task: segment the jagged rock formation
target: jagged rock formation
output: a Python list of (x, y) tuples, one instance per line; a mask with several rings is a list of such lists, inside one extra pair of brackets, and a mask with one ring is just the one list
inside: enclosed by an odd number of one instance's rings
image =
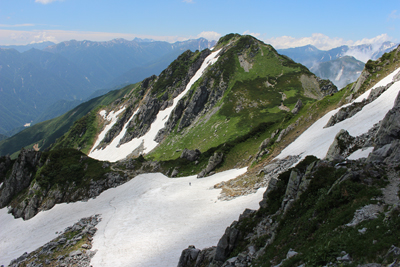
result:
[[(278, 179), (272, 178), (262, 200), (258, 211), (245, 211), (238, 221), (233, 222), (227, 229), (216, 246), (195, 252), (181, 262), (179, 266), (260, 266), (261, 262), (270, 261), (273, 266), (289, 260), (297, 255), (297, 264), (292, 266), (298, 266), (308, 263), (300, 259), (308, 259), (302, 256), (305, 252), (315, 255), (313, 250), (309, 253), (300, 240), (304, 241), (303, 233), (296, 230), (298, 226), (285, 226), (290, 222), (295, 224), (295, 220), (301, 220), (301, 214), (308, 214), (306, 210), (301, 210), (301, 204), (309, 207), (310, 223), (318, 217), (321, 211), (318, 207), (324, 202), (305, 204), (311, 193), (316, 194), (315, 190), (324, 183), (323, 176), (329, 170), (336, 170), (342, 173), (341, 177), (330, 176), (331, 185), (325, 185), (324, 193), (320, 192), (321, 197), (333, 196), (351, 184), (360, 184), (367, 187), (377, 186), (385, 169), (377, 169), (374, 165), (362, 163), (362, 161), (348, 163), (347, 167), (335, 167), (335, 162), (320, 160), (310, 157), (294, 168), (280, 175)], [(378, 205), (364, 205), (354, 213), (354, 218), (350, 217), (343, 225), (339, 232), (353, 231), (349, 228), (355, 227), (364, 221), (382, 220), (378, 213), (383, 211), (383, 205), (394, 205), (386, 203), (381, 199)], [(283, 257), (275, 257), (269, 252), (288, 247), (282, 242), (284, 227), (289, 227), (294, 233), (285, 240), (297, 239), (298, 247), (289, 249), (280, 253)], [(355, 261), (356, 255), (345, 253), (335, 258), (334, 262)], [(320, 223), (325, 227), (331, 222), (325, 217), (320, 219)], [(398, 214), (399, 210), (389, 206), (390, 213)], [(391, 263), (390, 258), (385, 256), (386, 263)], [(186, 256), (191, 250), (190, 248), (185, 250)], [(367, 229), (359, 229), (360, 234)], [(385, 249), (390, 252), (390, 245)], [(292, 246), (297, 243), (292, 243), (287, 246)], [(399, 260), (399, 254), (394, 258)], [(200, 255), (207, 255), (207, 257), (200, 257)], [(272, 257), (266, 258), (267, 254)], [(337, 202), (327, 202), (332, 204)], [(319, 257), (314, 256), (314, 260)]]
[(303, 104), (301, 100), (302, 99), (299, 99), (296, 104), (294, 108), (293, 108), (291, 112), (294, 114), (297, 114), (301, 108), (302, 108)]
[(228, 87), (227, 78), (218, 74), (222, 71), (211, 67), (209, 76), (217, 78), (211, 78), (205, 77), (202, 81), (202, 83), (193, 90), (189, 92), (187, 96), (180, 100), (166, 123), (164, 128), (157, 134), (156, 141), (160, 142), (178, 125), (177, 131), (180, 132), (185, 128), (191, 125), (195, 120), (211, 110), (222, 97), (225, 91)]
[(363, 99), (363, 101), (359, 102), (354, 102), (350, 105), (342, 108), (334, 115), (332, 116), (328, 122), (325, 127), (330, 127), (357, 114), (365, 105), (369, 104), (375, 100), (384, 92), (395, 82), (396, 78), (395, 78), (393, 82), (390, 83), (385, 86), (381, 86), (376, 88), (372, 90), (371, 91), (367, 99)]
[(219, 165), (223, 160), (224, 155), (220, 152), (215, 152), (209, 159), (207, 166), (207, 167), (200, 172), (197, 177), (200, 178), (202, 178), (206, 176), (207, 175)]
[(9, 155), (5, 155), (7, 156), (1, 156), (0, 159), (0, 182), (2, 183), (6, 177), (7, 173), (12, 165), (13, 163)]
[(376, 144), (374, 150), (368, 158), (368, 161), (373, 162), (384, 162), (388, 164), (397, 164), (400, 160), (400, 95), (398, 95), (396, 99), (393, 107), (386, 115), (382, 121), (378, 130), (375, 137), (375, 142)]

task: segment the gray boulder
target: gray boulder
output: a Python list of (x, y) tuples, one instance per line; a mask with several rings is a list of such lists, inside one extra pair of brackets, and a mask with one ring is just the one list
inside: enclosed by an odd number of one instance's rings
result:
[(398, 94), (393, 107), (385, 116), (381, 123), (381, 125), (377, 133), (375, 138), (376, 142), (376, 149), (380, 148), (387, 144), (391, 143), (393, 140), (400, 139), (400, 94)]
[(200, 252), (200, 249), (196, 249), (195, 246), (192, 245), (187, 248), (188, 249), (183, 250), (181, 256), (179, 260), (178, 267), (191, 266), (193, 262), (196, 262), (196, 260)]
[(200, 150), (197, 149), (193, 150), (189, 150), (185, 148), (182, 153), (180, 157), (180, 158), (184, 158), (192, 162), (197, 160), (201, 154)]
[(223, 158), (224, 154), (221, 152), (215, 152), (213, 156), (210, 157), (207, 167), (200, 172), (197, 177), (197, 178), (201, 178), (204, 177), (216, 168), (223, 160)]
[(303, 105), (301, 100), (299, 99), (296, 104), (294, 108), (293, 108), (291, 112), (294, 114), (297, 114), (302, 107)]
[(231, 226), (227, 228), (224, 234), (220, 240), (219, 240), (216, 251), (215, 258), (216, 261), (225, 261), (233, 250), (234, 249), (239, 236), (239, 230), (235, 228), (237, 222), (234, 222)]
[(330, 147), (329, 148), (325, 158), (329, 160), (335, 160), (335, 159), (340, 157), (344, 154), (354, 146), (353, 142), (355, 138), (350, 135), (347, 130), (341, 129), (336, 135), (334, 140)]

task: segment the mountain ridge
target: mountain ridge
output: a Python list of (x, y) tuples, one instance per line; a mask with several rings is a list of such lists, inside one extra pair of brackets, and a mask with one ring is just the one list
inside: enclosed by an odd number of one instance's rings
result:
[[(379, 164), (396, 164), (398, 138), (396, 124), (396, 107), (387, 113), (388, 119), (362, 140), (362, 146), (370, 144), (376, 134), (393, 137), (379, 142), (368, 161), (343, 162), (344, 158), (358, 148), (360, 139), (338, 135), (332, 145), (331, 160), (308, 157), (293, 169), (286, 169), (306, 155), (296, 155), (272, 162), (286, 146), (292, 142), (289, 153), (298, 145), (292, 140), (301, 140), (300, 134), (327, 112), (357, 99), (374, 85), (378, 100), (372, 101), (374, 106), (384, 98), (394, 101), (393, 95), (398, 85), (398, 74), (391, 74), (392, 84), (384, 88), (390, 73), (399, 68), (400, 47), (376, 61), (368, 61), (358, 81), (338, 91), (329, 81), (320, 80), (306, 68), (279, 54), (271, 47), (252, 37), (232, 34), (220, 39), (213, 52), (218, 53), (217, 61), (207, 66), (201, 76), (178, 102), (174, 110), (161, 121), (168, 121), (171, 126), (160, 132), (160, 144), (152, 153), (134, 156), (114, 163), (97, 161), (70, 147), (78, 148), (88, 154), (98, 139), (98, 133), (109, 127), (110, 133), (104, 146), (122, 129), (137, 131), (136, 136), (145, 136), (154, 119), (154, 113), (172, 106), (173, 101), (185, 88), (198, 66), (212, 51), (194, 52), (187, 51), (158, 76), (153, 76), (137, 84), (126, 87), (124, 92), (116, 91), (120, 97), (108, 100), (109, 104), (97, 107), (75, 122), (63, 138), (72, 142), (61, 144), (62, 138), (46, 152), (23, 151), (15, 162), (7, 157), (1, 157), (0, 170), (7, 173), (0, 190), (12, 187), (12, 179), (28, 175), (32, 181), (30, 187), (14, 195), (10, 208), (14, 215), (29, 219), (40, 210), (49, 209), (57, 203), (72, 201), (101, 193), (104, 189), (125, 183), (141, 172), (161, 172), (171, 177), (193, 176), (168, 181), (182, 182), (181, 192), (196, 189), (194, 181), (205, 181), (209, 178), (198, 179), (192, 175), (202, 173), (212, 179), (227, 169), (249, 166), (249, 170), (236, 178), (220, 182), (213, 188), (221, 188), (227, 199), (244, 199), (238, 195), (248, 195), (268, 185), (259, 212), (247, 211), (228, 228), (216, 247), (201, 251), (192, 247), (183, 252), (179, 266), (229, 266), (251, 262), (257, 266), (269, 265), (297, 266), (304, 264), (319, 265), (354, 260), (357, 264), (367, 262), (350, 246), (334, 238), (335, 230), (323, 220), (331, 217), (339, 226), (351, 222), (356, 210), (379, 203), (392, 209), (388, 221), (390, 227), (383, 225), (384, 214), (361, 225), (367, 226), (367, 230), (339, 227), (340, 237), (351, 236), (350, 240), (362, 240), (363, 235), (357, 230), (374, 231), (365, 247), (372, 249), (372, 237), (379, 242), (379, 250), (371, 250), (368, 262), (397, 260), (396, 253), (389, 257), (391, 246), (399, 246), (398, 240), (381, 237), (388, 230), (398, 233), (397, 221), (398, 213), (393, 203), (373, 198), (379, 198), (380, 187), (390, 184), (396, 175), (393, 168), (387, 181)], [(302, 225), (312, 225), (312, 231), (331, 229), (324, 232), (315, 232), (314, 239), (319, 242), (317, 248), (307, 243), (304, 247), (298, 245), (308, 240), (310, 230), (304, 229)], [(127, 123), (140, 112), (148, 122), (134, 121), (134, 125)], [(161, 185), (149, 175), (145, 182), (141, 177), (139, 187), (149, 183)], [(346, 216), (340, 218), (333, 213), (325, 212), (340, 207)], [(107, 254), (100, 249), (94, 260), (107, 259)], [(91, 179), (93, 169), (104, 174)], [(345, 122), (341, 122), (323, 131), (332, 131)], [(3, 192), (0, 192), (2, 206), (7, 206)], [(151, 194), (159, 195), (164, 189), (156, 188)], [(38, 263), (33, 255), (23, 259)], [(282, 173), (278, 180), (268, 175)], [(39, 159), (39, 164), (30, 164), (31, 159)], [(112, 196), (107, 203), (111, 205), (116, 196)], [(224, 202), (214, 198), (210, 203)], [(327, 235), (333, 243), (325, 243)], [(375, 231), (377, 223), (383, 230)], [(293, 258), (285, 255), (292, 250)], [(198, 140), (204, 140), (202, 148)], [(185, 110), (190, 111), (185, 119)], [(193, 140), (193, 145), (185, 140)], [(282, 248), (275, 252), (274, 247)], [(296, 234), (287, 236), (287, 232)]]

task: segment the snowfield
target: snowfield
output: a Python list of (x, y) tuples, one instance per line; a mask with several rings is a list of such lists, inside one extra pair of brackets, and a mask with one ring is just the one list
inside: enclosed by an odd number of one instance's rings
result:
[(92, 250), (98, 250), (91, 263), (94, 266), (177, 266), (181, 252), (190, 245), (194, 245), (199, 249), (216, 245), (227, 227), (243, 212), (245, 208), (258, 209), (265, 188), (258, 190), (256, 194), (241, 197), (228, 201), (219, 201), (218, 197), (221, 190), (212, 188), (217, 183), (228, 180), (246, 172), (244, 168), (219, 173), (206, 178), (198, 179), (194, 176), (170, 179), (159, 173), (139, 175), (123, 185), (105, 191), (95, 199), (84, 202), (58, 204), (50, 210), (41, 212), (30, 220), (14, 219), (12, 215), (8, 214), (6, 208), (0, 209), (0, 264), (8, 265), (11, 260), (20, 256), (25, 252), (31, 252), (57, 236), (54, 232), (59, 232), (72, 225), (82, 218), (97, 214), (101, 214), (102, 221), (97, 225), (98, 230), (94, 237)]
[(190, 89), (193, 84), (200, 78), (207, 67), (215, 63), (218, 59), (219, 49), (218, 51), (212, 52), (204, 61), (199, 69), (191, 79), (187, 85), (184, 91), (175, 98), (172, 106), (158, 112), (156, 120), (151, 125), (150, 129), (143, 137), (135, 138), (125, 144), (119, 145), (120, 140), (123, 138), (127, 130), (127, 127), (139, 109), (135, 112), (124, 126), (120, 134), (116, 137), (113, 140), (108, 146), (103, 149), (95, 149), (104, 137), (107, 132), (111, 129), (112, 125), (104, 129), (96, 141), (92, 151), (89, 154), (90, 157), (100, 160), (106, 160), (112, 162), (124, 159), (136, 149), (142, 145), (144, 145), (144, 149), (143, 153), (148, 153), (159, 144), (154, 140), (157, 134), (165, 125), (171, 113), (179, 101)]
[[(352, 117), (338, 123), (333, 126), (327, 128), (323, 128), (327, 123), (332, 115), (338, 112), (340, 108), (339, 108), (328, 113), (318, 120), (304, 132), (293, 142), (282, 151), (277, 157), (278, 159), (282, 159), (290, 155), (302, 155), (302, 159), (309, 155), (313, 155), (319, 158), (324, 158), (337, 133), (342, 129), (344, 129), (348, 131), (350, 135), (357, 136), (367, 132), (373, 125), (383, 119), (386, 114), (393, 106), (395, 100), (400, 89), (400, 81), (395, 83), (378, 98), (369, 104), (364, 106), (362, 110)], [(365, 98), (367, 98), (371, 90), (377, 87), (386, 85), (392, 81), (394, 76), (400, 71), (400, 68), (399, 68), (393, 72), (376, 84), (374, 87), (367, 91), (355, 100), (356, 102), (360, 102)], [(368, 151), (353, 155), (351, 159), (356, 159), (358, 154), (361, 157), (367, 157), (366, 153), (367, 152), (372, 152), (369, 149)]]

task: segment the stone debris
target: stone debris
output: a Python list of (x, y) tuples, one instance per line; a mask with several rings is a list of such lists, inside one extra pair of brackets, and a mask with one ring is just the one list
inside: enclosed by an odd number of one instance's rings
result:
[[(96, 226), (101, 220), (100, 215), (94, 215), (94, 216), (83, 218), (72, 226), (68, 227), (56, 238), (29, 254), (26, 252), (18, 258), (11, 261), (9, 265), (11, 267), (17, 267), (22, 264), (29, 267), (50, 266), (67, 266), (88, 267), (92, 258), (96, 253), (96, 251), (91, 251), (93, 237), (97, 230)], [(77, 250), (76, 248), (77, 243), (83, 243)]]

